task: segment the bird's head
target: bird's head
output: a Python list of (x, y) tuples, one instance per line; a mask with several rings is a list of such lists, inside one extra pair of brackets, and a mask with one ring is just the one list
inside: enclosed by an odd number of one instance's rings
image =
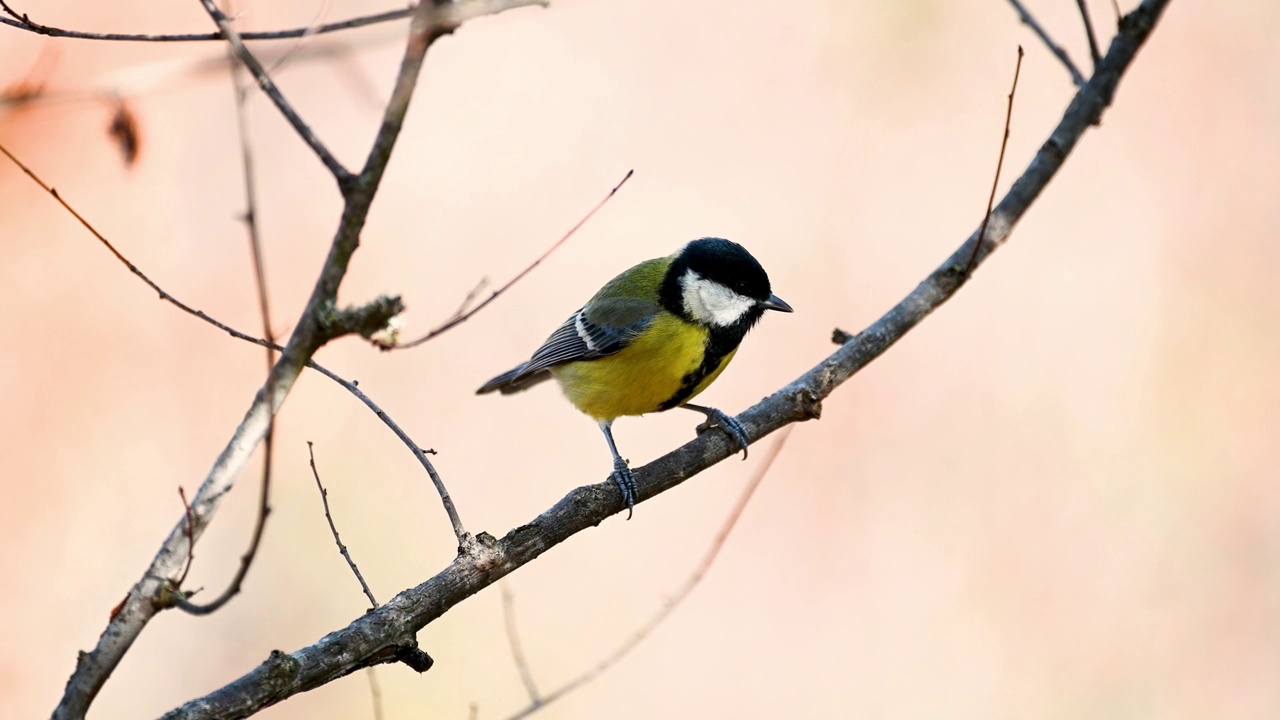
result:
[(702, 238), (686, 244), (674, 255), (664, 278), (660, 292), (662, 304), (669, 311), (689, 321), (713, 328), (742, 327), (744, 331), (758, 321), (765, 310), (793, 311), (789, 305), (772, 293), (769, 278), (757, 260), (742, 245), (720, 238)]

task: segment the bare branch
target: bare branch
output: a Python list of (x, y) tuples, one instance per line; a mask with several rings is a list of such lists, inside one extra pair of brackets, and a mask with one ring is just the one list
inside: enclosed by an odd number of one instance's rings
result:
[(364, 593), (370, 602), (373, 610), (379, 606), (369, 587), (351, 556), (347, 548), (340, 538), (339, 533), (332, 518), (327, 497), (327, 490), (321, 482), (316, 465), (314, 456), (313, 445), (312, 441), (307, 441), (309, 457), (309, 464), (321, 496), (325, 516), (334, 539), (341, 554), (358, 581)]
[(382, 350), (406, 349), (418, 346), (440, 335), (450, 329), (464, 322), (495, 300), (544, 261), (571, 237), (606, 204), (633, 175), (634, 170), (628, 170), (623, 179), (616, 184), (602, 200), (546, 251), (505, 284), (494, 291), (483, 301), (469, 310), (465, 309), (483, 285), (483, 281), (467, 297), (460, 308), (446, 321), (420, 338), (401, 344), (375, 342)]
[[(11, 9), (4, 1), (0, 0), (0, 7), (14, 19), (0, 17), (0, 23), (23, 30), (50, 37), (107, 41), (146, 42), (173, 42), (218, 41), (226, 39), (220, 32), (208, 33), (162, 34), (98, 33), (63, 29), (34, 22), (24, 13), (20, 14)], [(241, 39), (247, 41), (295, 39), (310, 34), (325, 34), (409, 18), (417, 7), (411, 7), (389, 11), (316, 26), (275, 31), (241, 33)]]
[(86, 219), (82, 216), (52, 187), (47, 184), (32, 170), (12, 154), (4, 145), (0, 143), (0, 152), (12, 162), (40, 187), (49, 194), (108, 250), (120, 262), (132, 273), (159, 295), (160, 299), (170, 303), (181, 310), (206, 322), (236, 338), (260, 344), (264, 341), (236, 330), (220, 322), (208, 315), (187, 305), (168, 293), (130, 261)]
[[(284, 348), (238, 330), (221, 322), (209, 315), (188, 305), (166, 291), (142, 271), (118, 250), (113, 244), (76, 210), (51, 186), (7, 149), (4, 145), (0, 143), (0, 152), (56, 201), (71, 215), (121, 263), (132, 273), (158, 294), (160, 299), (240, 340), (280, 351)], [(327, 334), (326, 341), (348, 334), (372, 335), (384, 327), (390, 318), (403, 312), (404, 308), (399, 298), (378, 298), (369, 305), (330, 311), (325, 328)]]
[[(270, 346), (265, 348), (266, 372), (269, 378), (275, 360), (275, 342), (257, 216), (256, 186), (253, 159), (249, 137), (246, 107), (248, 89), (243, 77), (243, 69), (232, 59), (231, 72), (245, 191), (245, 212), (243, 217), (249, 241), (263, 337)], [(271, 510), (269, 502), (274, 458), (275, 416), (270, 419), (263, 443), (263, 466), (257, 514), (249, 548), (242, 556), (236, 572), (226, 589), (212, 601), (203, 604), (191, 602), (189, 592), (176, 594), (176, 606), (192, 615), (207, 615), (217, 611), (240, 592), (260, 545)], [(183, 587), (180, 580), (175, 587)]]
[[(620, 661), (638, 646), (685, 601), (710, 570), (725, 542), (737, 523), (754, 493), (768, 473), (794, 428), (785, 428), (739, 496), (698, 566), (674, 595), (626, 640), (610, 654), (595, 665), (545, 697), (539, 697), (532, 688), (531, 680), (526, 680), (526, 687), (530, 688), (531, 702), (525, 708), (510, 716), (507, 720), (521, 720), (532, 715), (548, 705), (593, 681)], [(516, 645), (513, 615), (508, 614), (508, 633), (515, 654)], [(508, 595), (503, 584), (505, 612)], [(521, 655), (517, 660), (518, 667), (524, 662)], [(522, 678), (528, 669), (522, 667)]]
[(1101, 58), (1096, 37), (1087, 6), (1086, 0), (1077, 0), (1077, 4), (1079, 9), (1086, 32), (1091, 57), (1095, 70)]
[(1086, 81), (1083, 75), (1065, 50), (1053, 40), (1044, 29), (1027, 10), (1019, 0), (1008, 0), (1018, 14), (1021, 22), (1029, 27), (1066, 68), (1074, 84), (1078, 87), (1082, 87)]
[(457, 510), (440, 476), (427, 456), (429, 454), (435, 454), (435, 450), (425, 450), (418, 446), (393, 419), (358, 387), (357, 383), (342, 378), (326, 368), (309, 362), (308, 366), (316, 370), (341, 385), (363, 402), (381, 421), (391, 429), (412, 452), (427, 472), (441, 500), (451, 524), (461, 552), (466, 553), (473, 547), (474, 539), (465, 529)]
[[(145, 274), (113, 246), (103, 235), (52, 188), (0, 144), (0, 151), (69, 212), (132, 273), (157, 292), (161, 299), (240, 340), (278, 351), (286, 349), (277, 344), (249, 335), (224, 324), (201, 311), (195, 310), (167, 292)], [(348, 390), (374, 412), (406, 445), (424, 467), (441, 497), (460, 545), (466, 545), (469, 539), (443, 481), (426, 455), (429, 451), (425, 451), (415, 443), (383, 409), (358, 388), (357, 384), (347, 380), (309, 358), (303, 365), (319, 372)], [(385, 326), (390, 318), (404, 311), (398, 298), (381, 298), (365, 306), (329, 312), (327, 325), (332, 339), (344, 334), (357, 333), (369, 337)]]
[[(985, 213), (978, 232), (978, 238), (985, 238), (997, 190), (1010, 132), (1012, 109), (1024, 52), (1020, 44), (1017, 49), (1017, 58), (1014, 77), (1008, 99), (1006, 116), (997, 166)], [(971, 272), (980, 243), (974, 243), (973, 251), (965, 267), (965, 273)]]
[[(258, 221), (256, 179), (247, 116), (248, 86), (243, 77), (243, 69), (233, 62), (231, 68), (245, 195), (245, 210), (243, 218), (248, 237), (263, 337), (267, 344), (274, 346), (276, 342), (274, 335), (264, 258)], [(274, 348), (269, 347), (265, 350), (268, 372), (274, 363)]]
[[(453, 30), (465, 19), (514, 7), (538, 3), (534, 0), (476, 0), (452, 4), (439, 13), (449, 22), (433, 25), (427, 16), (437, 14), (429, 4), (418, 7), (393, 95), (361, 176), (344, 184), (344, 207), (335, 236), (310, 298), (266, 384), (258, 391), (245, 417), (207, 475), (191, 505), (196, 523), (190, 529), (190, 540), (197, 541), (258, 444), (265, 438), (271, 422), (304, 367), (322, 345), (351, 328), (351, 324), (377, 320), (376, 327), (362, 326), (360, 330), (366, 337), (384, 326), (389, 316), (381, 316), (380, 310), (395, 307), (397, 313), (403, 309), (398, 299), (348, 311), (335, 310), (336, 297), (402, 124), (425, 53), (435, 39)], [(187, 555), (188, 544), (185, 517), (173, 528), (140, 580), (133, 586), (118, 612), (110, 620), (93, 651), (81, 654), (53, 716), (54, 720), (81, 719), (109, 676), (155, 613), (172, 604), (175, 593), (171, 580)], [(424, 670), (431, 662), (410, 637), (386, 646), (378, 662), (400, 661)], [(219, 22), (242, 60), (252, 58), (211, 0), (201, 0)], [(142, 278), (141, 274), (103, 239), (114, 254)], [(273, 665), (273, 671), (287, 670), (287, 663)], [(40, 183), (57, 199), (56, 191)], [(146, 279), (163, 296), (168, 295)], [(255, 73), (261, 83), (264, 74)]]
[[(500, 540), (485, 533), (478, 534), (473, 552), (461, 554), (438, 574), (309, 646), (288, 654), (278, 652), (242, 677), (165, 715), (166, 720), (188, 720), (245, 717), (296, 694), (318, 687), (359, 669), (396, 660), (395, 654), (414, 634), (451, 608), (579, 532), (596, 525), (622, 510), (617, 485), (607, 481), (573, 490), (566, 497), (526, 525), (514, 529)], [(800, 377), (738, 416), (753, 442), (791, 423), (820, 417), (822, 400), (896, 342), (955, 294), (971, 276), (963, 271), (975, 243), (981, 243), (976, 261), (979, 265), (1006, 240), (1014, 227), (1051, 181), (1083, 135), (1112, 103), (1119, 83), (1167, 7), (1169, 0), (1145, 0), (1120, 23), (1119, 32), (1092, 78), (1074, 96), (1056, 127), (995, 209), (988, 235), (981, 239), (976, 231), (894, 308)], [(639, 501), (656, 496), (737, 452), (738, 446), (721, 433), (706, 433), (636, 471)]]
[(199, 0), (227, 40), (237, 57), (254, 77), (258, 85), (309, 147), (329, 170), (342, 189), (352, 181), (352, 174), (332, 154), (308, 125), (285, 98), (260, 62), (246, 46), (240, 35), (232, 26), (230, 19), (210, 0)]
[(311, 39), (317, 35), (322, 19), (327, 16), (332, 0), (322, 0), (311, 22), (307, 27), (305, 31), (290, 48), (278, 58), (272, 62), (268, 69), (268, 73), (274, 73), (282, 67), (296, 54), (302, 51)]
[[(192, 615), (201, 616), (211, 614), (220, 609), (240, 592), (260, 545), (271, 509), (269, 502), (271, 475), (271, 461), (274, 442), (274, 417), (269, 422), (264, 441), (264, 470), (260, 490), (258, 510), (249, 548), (241, 557), (239, 566), (227, 588), (213, 600), (206, 604), (193, 603), (189, 599), (191, 593), (181, 592), (181, 581), (175, 582), (167, 595), (171, 600), (173, 605)], [(187, 569), (189, 569), (194, 540), (188, 531), (188, 562)], [(185, 568), (181, 579), (185, 579)]]
[[(246, 451), (236, 453), (229, 461), (222, 457), (201, 488), (196, 500), (204, 498), (199, 517), (184, 498), (184, 516), (167, 540), (148, 572), (110, 615), (110, 623), (93, 653), (83, 653), (54, 717), (80, 717), (137, 635), (157, 610), (173, 606), (181, 597), (178, 583), (165, 579), (175, 571), (172, 565), (175, 557), (180, 557), (188, 568), (198, 528), (202, 531), (212, 517), (222, 496), (229, 491), (238, 468), (231, 468), (232, 461), (242, 464), (248, 458)], [(241, 340), (280, 351), (288, 349), (241, 332), (182, 302), (162, 288), (117, 250), (113, 244), (33, 171), (0, 144), (0, 151), (35, 183), (48, 193), (132, 273), (158, 294), (161, 299)], [(368, 337), (384, 326), (391, 317), (404, 311), (399, 299), (381, 298), (369, 305), (341, 310), (330, 309), (314, 322), (319, 344), (354, 331)], [(439, 477), (421, 449), (370, 399), (353, 384), (308, 358), (303, 365), (320, 372), (362, 399), (409, 447), (425, 466), (442, 495), (456, 530), (460, 528), (456, 513)], [(430, 667), (430, 658), (413, 645), (405, 644), (396, 648), (395, 659), (416, 668)], [(246, 437), (246, 424), (242, 424), (231, 441), (233, 446)], [(249, 413), (256, 417), (264, 391), (260, 393)], [(180, 532), (182, 543), (174, 537)], [(304, 313), (304, 321), (313, 316)]]

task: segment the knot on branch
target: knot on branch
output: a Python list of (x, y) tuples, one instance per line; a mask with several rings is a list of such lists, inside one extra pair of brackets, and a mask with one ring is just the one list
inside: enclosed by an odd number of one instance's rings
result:
[(468, 559), (477, 571), (485, 572), (501, 564), (505, 558), (505, 550), (502, 544), (489, 533), (482, 532), (473, 537), (469, 536), (459, 547), (459, 557)]
[(322, 308), (317, 319), (318, 325), (326, 341), (350, 334), (357, 334), (369, 340), (375, 335), (399, 332), (395, 318), (406, 310), (400, 296), (381, 296), (364, 305), (338, 309), (330, 305)]
[(792, 395), (792, 400), (801, 416), (802, 420), (816, 420), (821, 418), (822, 410), (822, 398), (818, 393), (811, 389), (806, 388), (797, 391)]
[(423, 673), (429, 670), (433, 666), (434, 662), (433, 658), (426, 652), (420, 649), (415, 641), (412, 645), (401, 646), (397, 649), (395, 659), (419, 673)]
[(300, 663), (291, 655), (279, 650), (273, 650), (266, 661), (262, 664), (261, 668), (263, 675), (263, 686), (271, 688), (283, 688), (289, 686), (296, 678), (300, 669)]
[(196, 593), (193, 591), (183, 590), (177, 581), (170, 579), (165, 579), (157, 589), (156, 593), (152, 600), (153, 607), (158, 611), (165, 610), (179, 606), (188, 601)]
[(361, 665), (365, 667), (373, 667), (380, 664), (402, 663), (419, 673), (424, 673), (434, 665), (434, 659), (426, 652), (421, 649), (416, 639), (410, 636), (406, 640), (390, 645), (385, 646), (366, 657)]

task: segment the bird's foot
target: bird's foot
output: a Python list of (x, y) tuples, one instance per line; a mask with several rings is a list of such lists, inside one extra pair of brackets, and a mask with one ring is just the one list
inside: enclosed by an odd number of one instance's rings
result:
[(715, 408), (706, 407), (698, 410), (706, 415), (707, 420), (698, 426), (697, 430), (700, 434), (713, 426), (719, 427), (735, 441), (743, 453), (743, 460), (747, 459), (748, 451), (749, 437), (745, 427), (734, 417)]
[(637, 490), (636, 480), (626, 461), (618, 457), (614, 463), (614, 469), (610, 476), (618, 487), (622, 495), (622, 500), (628, 511), (628, 520), (632, 518)]

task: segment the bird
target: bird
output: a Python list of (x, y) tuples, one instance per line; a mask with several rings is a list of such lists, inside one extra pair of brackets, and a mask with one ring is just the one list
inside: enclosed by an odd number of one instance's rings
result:
[(619, 488), (630, 520), (637, 490), (634, 475), (618, 450), (611, 430), (618, 417), (643, 415), (679, 407), (702, 413), (706, 418), (699, 431), (715, 426), (726, 432), (746, 456), (749, 439), (740, 421), (715, 408), (689, 402), (716, 380), (734, 356), (746, 334), (768, 310), (792, 313), (793, 308), (774, 293), (764, 268), (743, 246), (723, 238), (705, 237), (688, 242), (670, 256), (643, 261), (608, 281), (591, 299), (558, 327), (527, 361), (483, 384), (476, 392), (512, 394), (554, 378), (572, 405), (598, 422), (613, 458), (611, 478)]

